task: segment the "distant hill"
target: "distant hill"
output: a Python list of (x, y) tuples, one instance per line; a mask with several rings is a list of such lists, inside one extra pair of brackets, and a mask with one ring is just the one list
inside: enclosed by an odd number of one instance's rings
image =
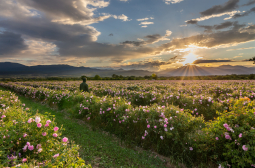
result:
[(30, 66), (26, 66), (18, 63), (4, 62), (0, 62), (0, 76), (2, 77), (15, 76), (42, 76), (46, 77), (51, 76), (72, 76), (77, 77), (83, 75), (90, 76), (94, 76), (97, 74), (103, 77), (112, 76), (112, 74), (114, 74), (126, 76), (141, 76), (150, 75), (153, 73), (152, 72), (141, 70), (107, 70), (94, 68), (84, 67), (75, 67), (68, 65), (46, 65)]
[(255, 74), (255, 67), (233, 66), (228, 65), (224, 65), (217, 67), (199, 67), (195, 65), (191, 65), (183, 66), (179, 68), (175, 69), (169, 69), (162, 71), (158, 72), (154, 72), (143, 70), (124, 70), (121, 68), (117, 70), (109, 69), (101, 69), (86, 67), (75, 67), (68, 65), (49, 65), (27, 66), (18, 63), (4, 62), (0, 62), (0, 77), (9, 77), (13, 76), (18, 77), (46, 77), (55, 76), (66, 77), (70, 76), (74, 77), (78, 77), (82, 75), (90, 76), (94, 76), (97, 74), (103, 77), (107, 77), (112, 76), (112, 74), (120, 75), (125, 76), (149, 76), (153, 73), (155, 73), (159, 76), (206, 76), (211, 75), (244, 74)]

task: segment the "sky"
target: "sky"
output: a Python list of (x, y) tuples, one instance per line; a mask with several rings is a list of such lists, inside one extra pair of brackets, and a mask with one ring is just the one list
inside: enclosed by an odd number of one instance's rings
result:
[(28, 66), (61, 64), (108, 69), (113, 69), (161, 71), (188, 65), (194, 65), (203, 67), (216, 67), (224, 65), (251, 67), (255, 66), (249, 59), (255, 56), (255, 0), (133, 0), (0, 0), (0, 62), (11, 62), (20, 63)]

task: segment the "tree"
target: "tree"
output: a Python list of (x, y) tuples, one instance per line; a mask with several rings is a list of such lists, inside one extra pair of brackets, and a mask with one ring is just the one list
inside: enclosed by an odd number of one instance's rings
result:
[(254, 63), (255, 65), (255, 57), (252, 58), (248, 61), (254, 61), (253, 65)]
[(95, 75), (94, 79), (97, 80), (101, 80), (102, 79), (99, 75)]
[(156, 80), (158, 78), (156, 74), (154, 72), (152, 75), (152, 78)]

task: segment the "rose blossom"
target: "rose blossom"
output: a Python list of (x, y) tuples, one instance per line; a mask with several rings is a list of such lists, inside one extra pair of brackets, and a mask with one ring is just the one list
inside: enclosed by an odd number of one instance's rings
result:
[(31, 151), (35, 148), (33, 147), (35, 146), (31, 145), (29, 147), (28, 145), (28, 149)]
[(27, 122), (30, 123), (32, 122), (32, 118), (29, 118)]
[(48, 134), (45, 132), (43, 132), (42, 135), (45, 136)]
[(242, 148), (244, 151), (247, 151), (248, 149), (249, 148), (245, 146), (247, 145), (243, 145)]
[(57, 155), (56, 153), (53, 157), (55, 158), (59, 156), (59, 152)]
[(67, 136), (66, 138), (65, 136), (62, 140), (63, 142), (67, 142), (68, 140)]
[(40, 123), (38, 123), (37, 126), (39, 128), (41, 128), (42, 124)]
[(23, 163), (27, 161), (27, 158), (23, 158), (22, 160), (22, 164)]
[(58, 131), (59, 128), (58, 127), (54, 127), (54, 131)]
[(40, 117), (36, 117), (35, 120), (36, 123), (39, 123), (41, 121)]
[(52, 135), (55, 137), (57, 137), (57, 134), (55, 133)]

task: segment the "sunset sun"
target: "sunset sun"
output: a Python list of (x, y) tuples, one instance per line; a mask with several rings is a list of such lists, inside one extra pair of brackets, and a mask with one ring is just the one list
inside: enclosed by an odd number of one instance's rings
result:
[(190, 53), (184, 57), (185, 59), (186, 60), (180, 63), (184, 64), (182, 65), (191, 64), (196, 60), (200, 58), (196, 57), (198, 56), (192, 53)]

